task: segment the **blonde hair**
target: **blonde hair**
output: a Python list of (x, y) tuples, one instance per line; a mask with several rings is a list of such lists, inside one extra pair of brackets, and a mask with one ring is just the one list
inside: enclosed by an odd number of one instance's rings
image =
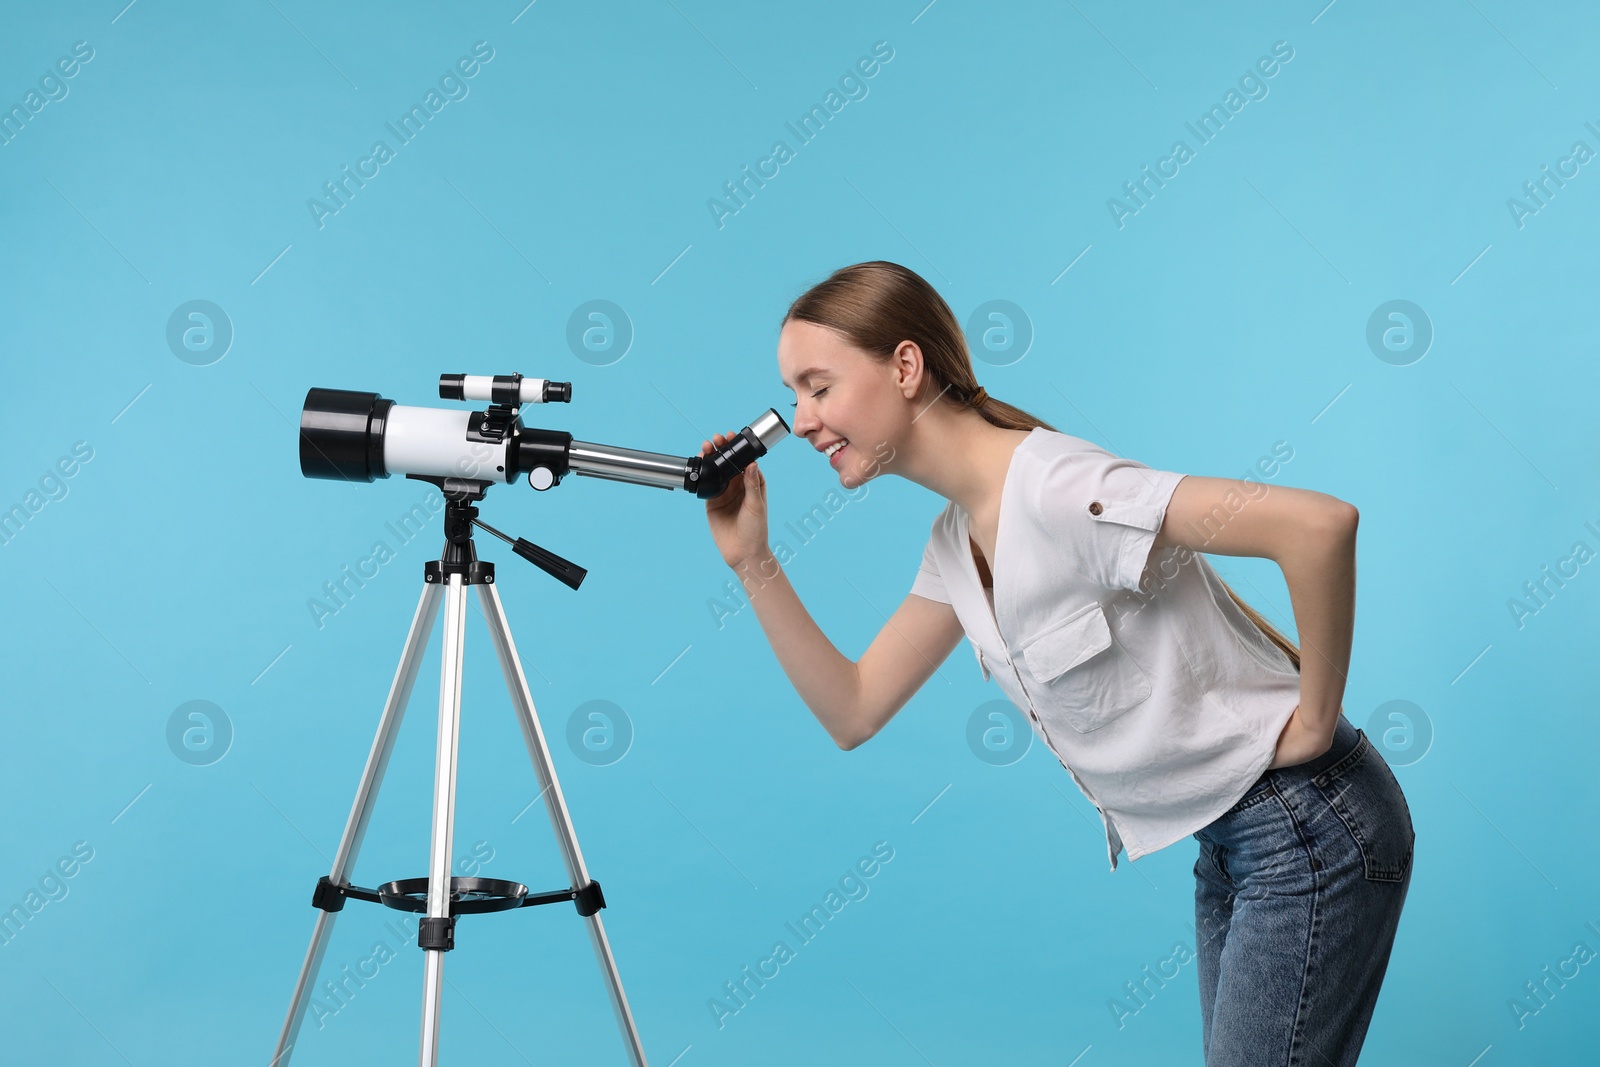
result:
[[(950, 306), (924, 278), (902, 265), (886, 261), (867, 261), (838, 269), (792, 301), (779, 327), (791, 321), (803, 321), (833, 329), (879, 364), (889, 361), (902, 341), (913, 340), (922, 350), (927, 381), (923, 391), (938, 389), (935, 401), (973, 410), (994, 426), (1015, 430), (1042, 428), (1056, 432), (1056, 428), (1029, 412), (985, 394), (976, 378), (964, 333)], [(1300, 650), (1247, 603), (1219, 576), (1218, 580), (1241, 611), (1290, 659), (1296, 671), (1300, 671)]]

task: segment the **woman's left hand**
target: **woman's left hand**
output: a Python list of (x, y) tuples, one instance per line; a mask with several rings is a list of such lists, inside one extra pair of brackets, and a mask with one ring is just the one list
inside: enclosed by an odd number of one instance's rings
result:
[(1269, 770), (1298, 765), (1319, 757), (1331, 749), (1333, 741), (1333, 722), (1325, 728), (1316, 728), (1309, 726), (1301, 713), (1301, 706), (1297, 705), (1279, 736), (1273, 760), (1268, 766)]

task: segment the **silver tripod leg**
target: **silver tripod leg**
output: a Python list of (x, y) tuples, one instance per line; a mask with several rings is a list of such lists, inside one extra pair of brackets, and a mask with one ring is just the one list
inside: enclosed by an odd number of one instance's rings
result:
[[(436, 584), (424, 586), (358, 790), (328, 878), (336, 885), (344, 885), (357, 856), (369, 824), (372, 804), (386, 771), (394, 745), (438, 612), (442, 591)], [(275, 1051), (270, 1067), (287, 1067), (307, 1009), (309, 985), (319, 971), (338, 912), (318, 910), (313, 935)]]
[[(574, 889), (582, 889), (590, 882), (572, 825), (499, 597), (494, 584), (484, 583), (477, 587), (488, 626), (531, 758), (546, 800), (546, 807)], [(615, 1017), (629, 1051), (633, 1067), (646, 1067), (645, 1053), (621, 984), (599, 912), (586, 916), (591, 942), (607, 985)]]
[[(445, 608), (433, 816), (428, 880), (427, 917), (449, 920), (451, 904), (451, 865), (464, 647), (466, 596), (462, 573), (448, 573)], [(435, 1067), (437, 1062), (443, 962), (446, 948), (425, 948), (425, 981), (419, 1067)]]

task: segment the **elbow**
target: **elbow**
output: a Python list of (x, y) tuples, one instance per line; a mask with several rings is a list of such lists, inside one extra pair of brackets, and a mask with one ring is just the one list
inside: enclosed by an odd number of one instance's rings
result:
[(1302, 510), (1291, 524), (1286, 524), (1277, 535), (1272, 551), (1264, 553), (1281, 565), (1288, 561), (1322, 558), (1329, 553), (1344, 554), (1354, 550), (1359, 513), (1354, 505), (1327, 495), (1324, 500)]
[(835, 735), (834, 740), (838, 748), (843, 751), (850, 751), (865, 743), (873, 735), (869, 734), (856, 734), (854, 735)]
[(1354, 540), (1359, 521), (1359, 512), (1355, 505), (1337, 498), (1329, 497), (1327, 506), (1320, 511), (1315, 525), (1316, 531), (1337, 541)]
[(864, 744), (874, 736), (877, 731), (874, 727), (857, 725), (837, 733), (832, 733), (833, 738), (840, 751), (850, 751)]
[(1336, 510), (1336, 519), (1337, 527), (1344, 535), (1354, 539), (1359, 523), (1359, 512), (1355, 505), (1341, 499)]

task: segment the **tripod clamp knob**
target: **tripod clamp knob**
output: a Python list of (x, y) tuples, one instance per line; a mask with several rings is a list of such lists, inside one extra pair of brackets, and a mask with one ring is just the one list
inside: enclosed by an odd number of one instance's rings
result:
[(419, 926), (417, 943), (419, 948), (426, 950), (450, 950), (454, 948), (454, 929), (457, 916), (451, 915), (444, 917), (422, 917), (419, 921)]

